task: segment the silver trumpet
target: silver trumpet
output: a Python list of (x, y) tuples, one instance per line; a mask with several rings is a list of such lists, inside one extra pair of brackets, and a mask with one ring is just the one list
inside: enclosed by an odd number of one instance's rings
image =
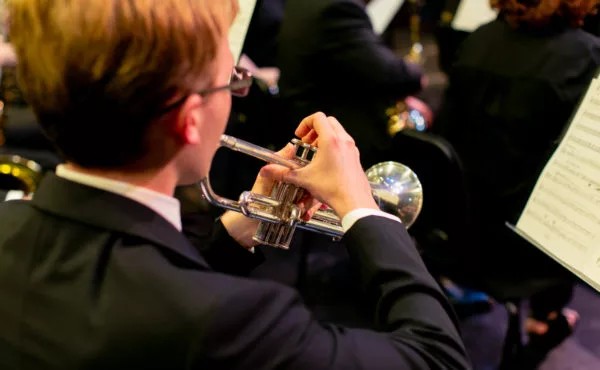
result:
[[(297, 205), (306, 190), (292, 184), (279, 182), (275, 184), (270, 197), (246, 191), (242, 193), (238, 201), (221, 197), (213, 191), (208, 176), (199, 183), (204, 196), (213, 205), (241, 213), (248, 217), (260, 220), (259, 226), (253, 238), (259, 244), (288, 249), (296, 227), (338, 238), (344, 235), (340, 219), (331, 208), (322, 209), (316, 212), (308, 222), (301, 219), (303, 210)], [(399, 217), (407, 229), (413, 224), (421, 210), (423, 201), (422, 186), (415, 173), (409, 168), (397, 162), (382, 162), (368, 169), (366, 175), (373, 191), (373, 195), (381, 210)], [(284, 166), (293, 169), (298, 169), (308, 164), (317, 153), (317, 148), (294, 138), (292, 142), (296, 149), (296, 156), (292, 159), (283, 158), (270, 150), (227, 135), (221, 135), (220, 146), (252, 156), (267, 162)]]

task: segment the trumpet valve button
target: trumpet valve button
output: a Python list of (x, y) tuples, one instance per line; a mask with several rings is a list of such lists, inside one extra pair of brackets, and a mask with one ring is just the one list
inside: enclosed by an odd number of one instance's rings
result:
[(307, 143), (305, 143), (295, 137), (291, 142), (296, 148), (296, 158), (305, 163), (312, 161), (314, 155), (318, 148)]

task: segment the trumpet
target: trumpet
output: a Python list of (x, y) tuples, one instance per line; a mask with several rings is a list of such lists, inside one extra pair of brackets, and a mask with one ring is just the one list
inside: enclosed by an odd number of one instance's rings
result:
[[(303, 211), (297, 204), (305, 193), (304, 189), (289, 183), (276, 182), (270, 196), (261, 195), (246, 191), (241, 194), (237, 202), (217, 195), (211, 187), (209, 177), (200, 180), (199, 185), (205, 198), (213, 205), (244, 214), (244, 216), (260, 220), (259, 225), (252, 239), (260, 244), (284, 249), (288, 249), (296, 228), (324, 234), (339, 240), (344, 234), (340, 219), (331, 208), (319, 209), (308, 222), (301, 218)], [(408, 167), (396, 162), (382, 162), (368, 169), (366, 175), (371, 186), (374, 198), (381, 209), (385, 212), (398, 216), (407, 229), (413, 224), (421, 211), (423, 200), (422, 186), (416, 174)], [(296, 139), (291, 140), (296, 150), (294, 159), (283, 158), (270, 150), (227, 135), (221, 135), (220, 146), (249, 155), (267, 162), (284, 166), (291, 169), (297, 169), (309, 164), (319, 150), (315, 147)]]

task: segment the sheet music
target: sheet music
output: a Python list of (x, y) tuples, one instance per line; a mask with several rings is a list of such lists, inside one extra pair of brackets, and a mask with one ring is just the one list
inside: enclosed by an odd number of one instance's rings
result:
[(577, 274), (600, 291), (600, 80), (594, 79), (590, 85), (561, 142), (543, 171), (516, 226), (517, 231), (523, 234), (541, 249)]
[[(229, 34), (229, 44), (235, 61), (238, 62), (242, 54), (242, 50), (251, 20), (256, 6), (257, 0), (239, 0), (239, 12), (231, 27)], [(211, 0), (215, 2), (219, 0)]]
[(461, 0), (454, 17), (452, 24), (452, 28), (462, 31), (471, 32), (475, 31), (480, 26), (496, 19), (498, 12), (491, 8), (489, 0)]
[(405, 0), (372, 0), (366, 7), (366, 11), (373, 25), (373, 28), (376, 34), (381, 35), (388, 27), (391, 22), (399, 11)]

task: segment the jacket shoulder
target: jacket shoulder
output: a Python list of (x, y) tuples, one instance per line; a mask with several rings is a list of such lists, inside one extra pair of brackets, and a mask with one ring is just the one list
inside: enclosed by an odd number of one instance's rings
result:
[(6, 230), (10, 230), (14, 229), (13, 224), (24, 221), (32, 218), (36, 216), (35, 210), (30, 201), (26, 200), (11, 200), (9, 201), (5, 201), (0, 203), (0, 217), (2, 228)]

